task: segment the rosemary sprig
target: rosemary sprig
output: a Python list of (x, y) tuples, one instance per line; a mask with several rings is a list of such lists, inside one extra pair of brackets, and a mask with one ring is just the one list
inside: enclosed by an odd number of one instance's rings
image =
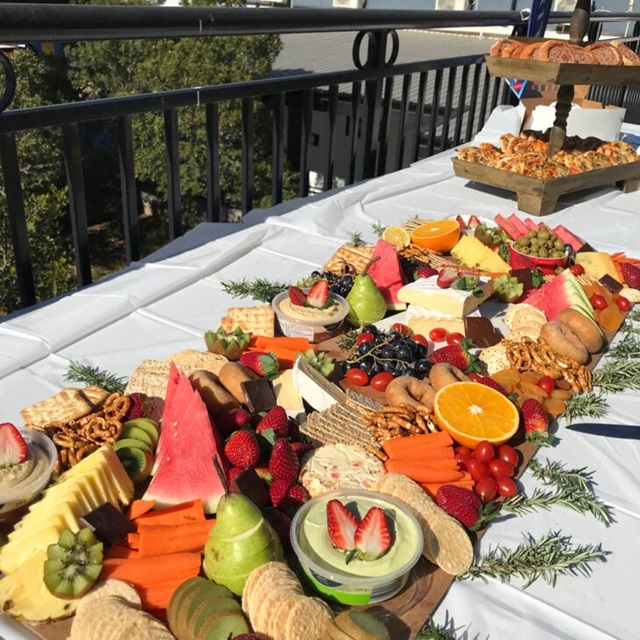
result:
[(544, 465), (536, 458), (531, 458), (527, 467), (537, 479), (541, 480), (544, 484), (573, 489), (579, 491), (589, 491), (592, 483), (591, 472), (587, 472), (585, 467), (578, 469), (566, 469), (564, 464), (558, 461), (546, 460)]
[(625, 321), (625, 325), (627, 321), (634, 322), (640, 322), (640, 309), (632, 309), (632, 310), (628, 312)]
[(537, 540), (529, 534), (524, 536), (525, 540), (513, 550), (499, 545), (479, 557), (469, 571), (459, 576), (458, 580), (479, 578), (487, 582), (489, 577), (496, 578), (503, 582), (510, 582), (513, 576), (525, 579), (524, 590), (540, 577), (554, 587), (558, 576), (583, 574), (587, 578), (591, 572), (590, 562), (606, 562), (606, 557), (610, 552), (603, 550), (601, 544), (572, 545), (570, 536), (562, 536), (560, 532), (549, 532)]
[(607, 357), (608, 361), (615, 360), (623, 360), (636, 358), (640, 358), (640, 338), (639, 338), (633, 334), (627, 333), (619, 343), (608, 352)]
[[(640, 327), (632, 322), (629, 321), (628, 315), (620, 328), (621, 333), (626, 334), (640, 334)], [(633, 313), (638, 313), (637, 311)]]
[(595, 370), (593, 376), (593, 385), (598, 387), (604, 393), (618, 393), (627, 390), (635, 391), (640, 390), (640, 360), (632, 359), (623, 359), (619, 358), (614, 360), (607, 362), (602, 367)]
[(65, 374), (64, 380), (70, 382), (79, 382), (89, 386), (96, 385), (112, 393), (124, 393), (126, 385), (126, 378), (116, 376), (110, 373), (88, 365), (85, 365), (77, 361), (71, 361)]
[(610, 507), (605, 504), (590, 491), (583, 492), (567, 487), (556, 487), (554, 491), (544, 490), (540, 488), (536, 488), (531, 496), (527, 496), (521, 493), (505, 500), (500, 507), (500, 513), (509, 513), (518, 516), (540, 509), (548, 510), (557, 505), (566, 507), (582, 514), (590, 513), (607, 527), (613, 522)]
[(349, 350), (355, 346), (358, 336), (360, 332), (358, 329), (352, 329), (352, 330), (345, 332), (342, 337), (338, 344), (339, 348), (345, 351)]
[(364, 242), (362, 235), (362, 233), (358, 232), (350, 233), (348, 242), (346, 243), (350, 246), (363, 246)]
[(592, 392), (584, 394), (576, 394), (566, 401), (563, 417), (570, 423), (579, 417), (600, 418), (605, 417), (609, 409), (609, 406), (602, 392)]
[(444, 625), (438, 625), (430, 616), (413, 640), (456, 640), (456, 630), (453, 622), (447, 611), (446, 615)]
[(266, 279), (257, 277), (250, 281), (246, 279), (238, 281), (230, 281), (222, 283), (224, 291), (234, 297), (249, 297), (261, 302), (269, 302), (277, 295), (283, 291), (287, 290), (291, 283), (276, 281), (270, 281)]
[(379, 221), (378, 221), (371, 224), (371, 227), (374, 233), (377, 237), (381, 237), (386, 229), (386, 225), (385, 225)]

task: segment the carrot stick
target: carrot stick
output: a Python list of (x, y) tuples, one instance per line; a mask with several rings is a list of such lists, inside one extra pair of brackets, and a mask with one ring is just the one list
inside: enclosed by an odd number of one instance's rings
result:
[[(278, 358), (281, 368), (289, 368), (293, 367), (298, 351), (283, 347), (272, 347), (274, 346), (268, 348), (268, 352), (273, 354)], [(262, 353), (264, 349), (248, 347), (247, 352), (258, 352)]]
[(405, 464), (400, 460), (389, 459), (385, 463), (386, 470), (390, 473), (400, 473), (405, 475), (418, 483), (443, 483), (454, 482), (462, 478), (463, 473), (457, 470), (457, 462), (455, 468), (431, 468), (423, 464), (418, 465), (410, 464)]
[(315, 352), (317, 349), (317, 345), (310, 343), (307, 338), (293, 337), (278, 337), (252, 336), (250, 342), (250, 348), (253, 348), (265, 351), (274, 348), (281, 347), (296, 351), (305, 351), (311, 347)]
[(173, 594), (177, 588), (185, 580), (181, 577), (180, 581), (174, 581), (164, 586), (152, 587), (139, 587), (138, 592), (142, 602), (142, 606), (145, 611), (162, 609), (166, 610)]
[(140, 537), (138, 533), (129, 533), (127, 536), (127, 542), (128, 546), (132, 549), (137, 550), (139, 549), (139, 541)]
[(129, 507), (127, 516), (129, 520), (133, 520), (152, 510), (155, 505), (156, 500), (146, 500), (138, 499), (131, 502)]
[(176, 525), (191, 522), (204, 520), (205, 516), (202, 502), (200, 499), (191, 501), (149, 512), (139, 516), (135, 521), (137, 525), (141, 524)]
[(416, 447), (412, 452), (403, 452), (399, 455), (389, 456), (395, 460), (410, 461), (417, 463), (435, 460), (454, 460), (454, 454), (453, 447), (446, 447), (426, 447), (428, 448)]
[(391, 457), (401, 455), (405, 452), (413, 451), (418, 446), (426, 448), (431, 447), (453, 446), (453, 440), (447, 432), (442, 431), (399, 438), (388, 439), (383, 442), (383, 447), (386, 453)]
[(139, 555), (138, 551), (130, 547), (123, 545), (113, 545), (106, 550), (104, 554), (106, 558), (116, 558), (120, 559), (133, 558)]
[(451, 485), (471, 490), (473, 490), (475, 483), (472, 481), (454, 481), (456, 482), (436, 483), (418, 483), (421, 488), (433, 499), (435, 499), (438, 490), (441, 486), (445, 485)]
[(138, 527), (139, 539), (139, 557), (162, 556), (173, 553), (193, 551), (202, 552), (211, 530), (215, 524), (215, 520), (206, 520), (172, 526), (141, 523)]
[(123, 559), (119, 558), (106, 558), (103, 562), (101, 579), (113, 578), (128, 582), (138, 589), (148, 589), (175, 584), (174, 589), (183, 581), (188, 578), (199, 574), (201, 562), (201, 553), (185, 552), (164, 555), (160, 557), (136, 558)]

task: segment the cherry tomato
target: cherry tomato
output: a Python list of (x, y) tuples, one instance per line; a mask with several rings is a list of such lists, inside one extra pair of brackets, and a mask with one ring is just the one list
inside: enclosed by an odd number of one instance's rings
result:
[(501, 445), (497, 450), (497, 458), (501, 459), (514, 467), (514, 469), (518, 467), (520, 459), (518, 451), (509, 445)]
[(573, 275), (578, 276), (582, 275), (585, 271), (583, 266), (580, 264), (574, 264), (569, 267), (569, 269)]
[(467, 464), (467, 470), (471, 475), (474, 481), (477, 482), (485, 477), (491, 477), (491, 472), (487, 464), (478, 460), (472, 457)]
[(497, 496), (498, 490), (498, 485), (496, 480), (491, 477), (485, 477), (477, 482), (474, 489), (475, 493), (486, 503), (491, 501)]
[(470, 379), (475, 382), (481, 382), (481, 381), (483, 377), (482, 375), (476, 372), (469, 372), (471, 373), (467, 374)]
[(446, 341), (448, 345), (459, 345), (465, 337), (460, 333), (458, 332), (452, 332), (446, 337)]
[(462, 453), (471, 454), (471, 449), (465, 446), (459, 445), (460, 446), (456, 446), (454, 450), (454, 454)]
[(411, 337), (412, 340), (419, 343), (428, 348), (429, 346), (429, 342), (427, 338), (423, 335), (421, 334), (413, 334)]
[(361, 369), (357, 368), (352, 368), (346, 371), (346, 379), (352, 384), (358, 386), (363, 386), (367, 385), (369, 381), (369, 377), (366, 372)]
[(363, 332), (357, 337), (356, 341), (358, 345), (364, 343), (373, 342), (375, 339), (375, 335), (369, 332)]
[(590, 301), (594, 309), (601, 309), (599, 310), (605, 309), (608, 305), (606, 300), (603, 295), (594, 294), (590, 297)]
[(555, 387), (555, 383), (554, 379), (549, 376), (542, 376), (538, 382), (538, 386), (548, 394), (550, 395), (552, 391), (553, 391)]
[(393, 375), (389, 372), (384, 371), (374, 375), (370, 382), (370, 386), (374, 389), (378, 391), (385, 391), (388, 385), (393, 379)]
[(500, 477), (496, 479), (498, 490), (498, 494), (503, 497), (514, 497), (517, 493), (517, 486), (514, 480), (510, 478), (506, 477)]
[(456, 461), (460, 470), (465, 471), (468, 469), (468, 463), (472, 460), (471, 453), (469, 450), (465, 451), (455, 452), (454, 458)]
[(447, 330), (440, 327), (432, 329), (429, 333), (429, 339), (435, 342), (440, 342), (445, 340), (447, 336)]
[(623, 296), (618, 295), (615, 300), (616, 304), (620, 310), (620, 311), (624, 312), (628, 311), (631, 305), (630, 301), (625, 297)]
[(508, 477), (511, 478), (514, 474), (514, 466), (499, 458), (497, 458), (488, 463), (489, 469), (494, 478)]
[(487, 440), (483, 440), (476, 446), (472, 453), (472, 457), (477, 460), (486, 464), (489, 464), (494, 458), (495, 454), (493, 444)]
[(406, 325), (398, 322), (393, 324), (390, 331), (396, 331), (400, 333), (404, 336), (411, 336), (413, 333), (412, 329)]

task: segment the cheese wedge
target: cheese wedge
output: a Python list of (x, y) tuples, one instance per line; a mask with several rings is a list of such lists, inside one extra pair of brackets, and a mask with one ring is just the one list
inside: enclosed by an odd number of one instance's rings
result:
[(407, 325), (412, 329), (414, 333), (428, 336), (430, 331), (435, 328), (445, 328), (448, 334), (456, 332), (465, 334), (464, 320), (462, 318), (429, 310), (415, 305), (410, 305), (406, 313)]
[(610, 276), (620, 283), (621, 280), (613, 261), (609, 254), (605, 252), (577, 252), (575, 262), (583, 266), (586, 274), (592, 278), (597, 280), (606, 274)]
[(435, 278), (421, 278), (404, 286), (398, 291), (398, 298), (402, 301), (435, 312), (461, 318), (467, 315), (477, 308), (481, 302), (488, 298), (492, 292), (492, 284), (490, 278), (481, 278), (478, 286), (482, 289), (482, 296), (475, 297), (472, 292), (449, 288), (443, 289), (438, 286)]
[(288, 412), (299, 413), (304, 411), (303, 401), (293, 381), (293, 369), (286, 369), (273, 380), (273, 385), (276, 397), (277, 404), (282, 407)]

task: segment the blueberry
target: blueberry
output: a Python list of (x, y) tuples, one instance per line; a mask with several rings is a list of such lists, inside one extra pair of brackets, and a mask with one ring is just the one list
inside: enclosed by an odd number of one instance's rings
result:
[(427, 359), (422, 358), (417, 360), (414, 364), (414, 370), (417, 374), (421, 376), (425, 376), (430, 373), (431, 365)]
[(371, 324), (369, 324), (362, 327), (362, 333), (367, 332), (373, 334), (375, 337), (378, 333), (378, 329), (375, 325)]

